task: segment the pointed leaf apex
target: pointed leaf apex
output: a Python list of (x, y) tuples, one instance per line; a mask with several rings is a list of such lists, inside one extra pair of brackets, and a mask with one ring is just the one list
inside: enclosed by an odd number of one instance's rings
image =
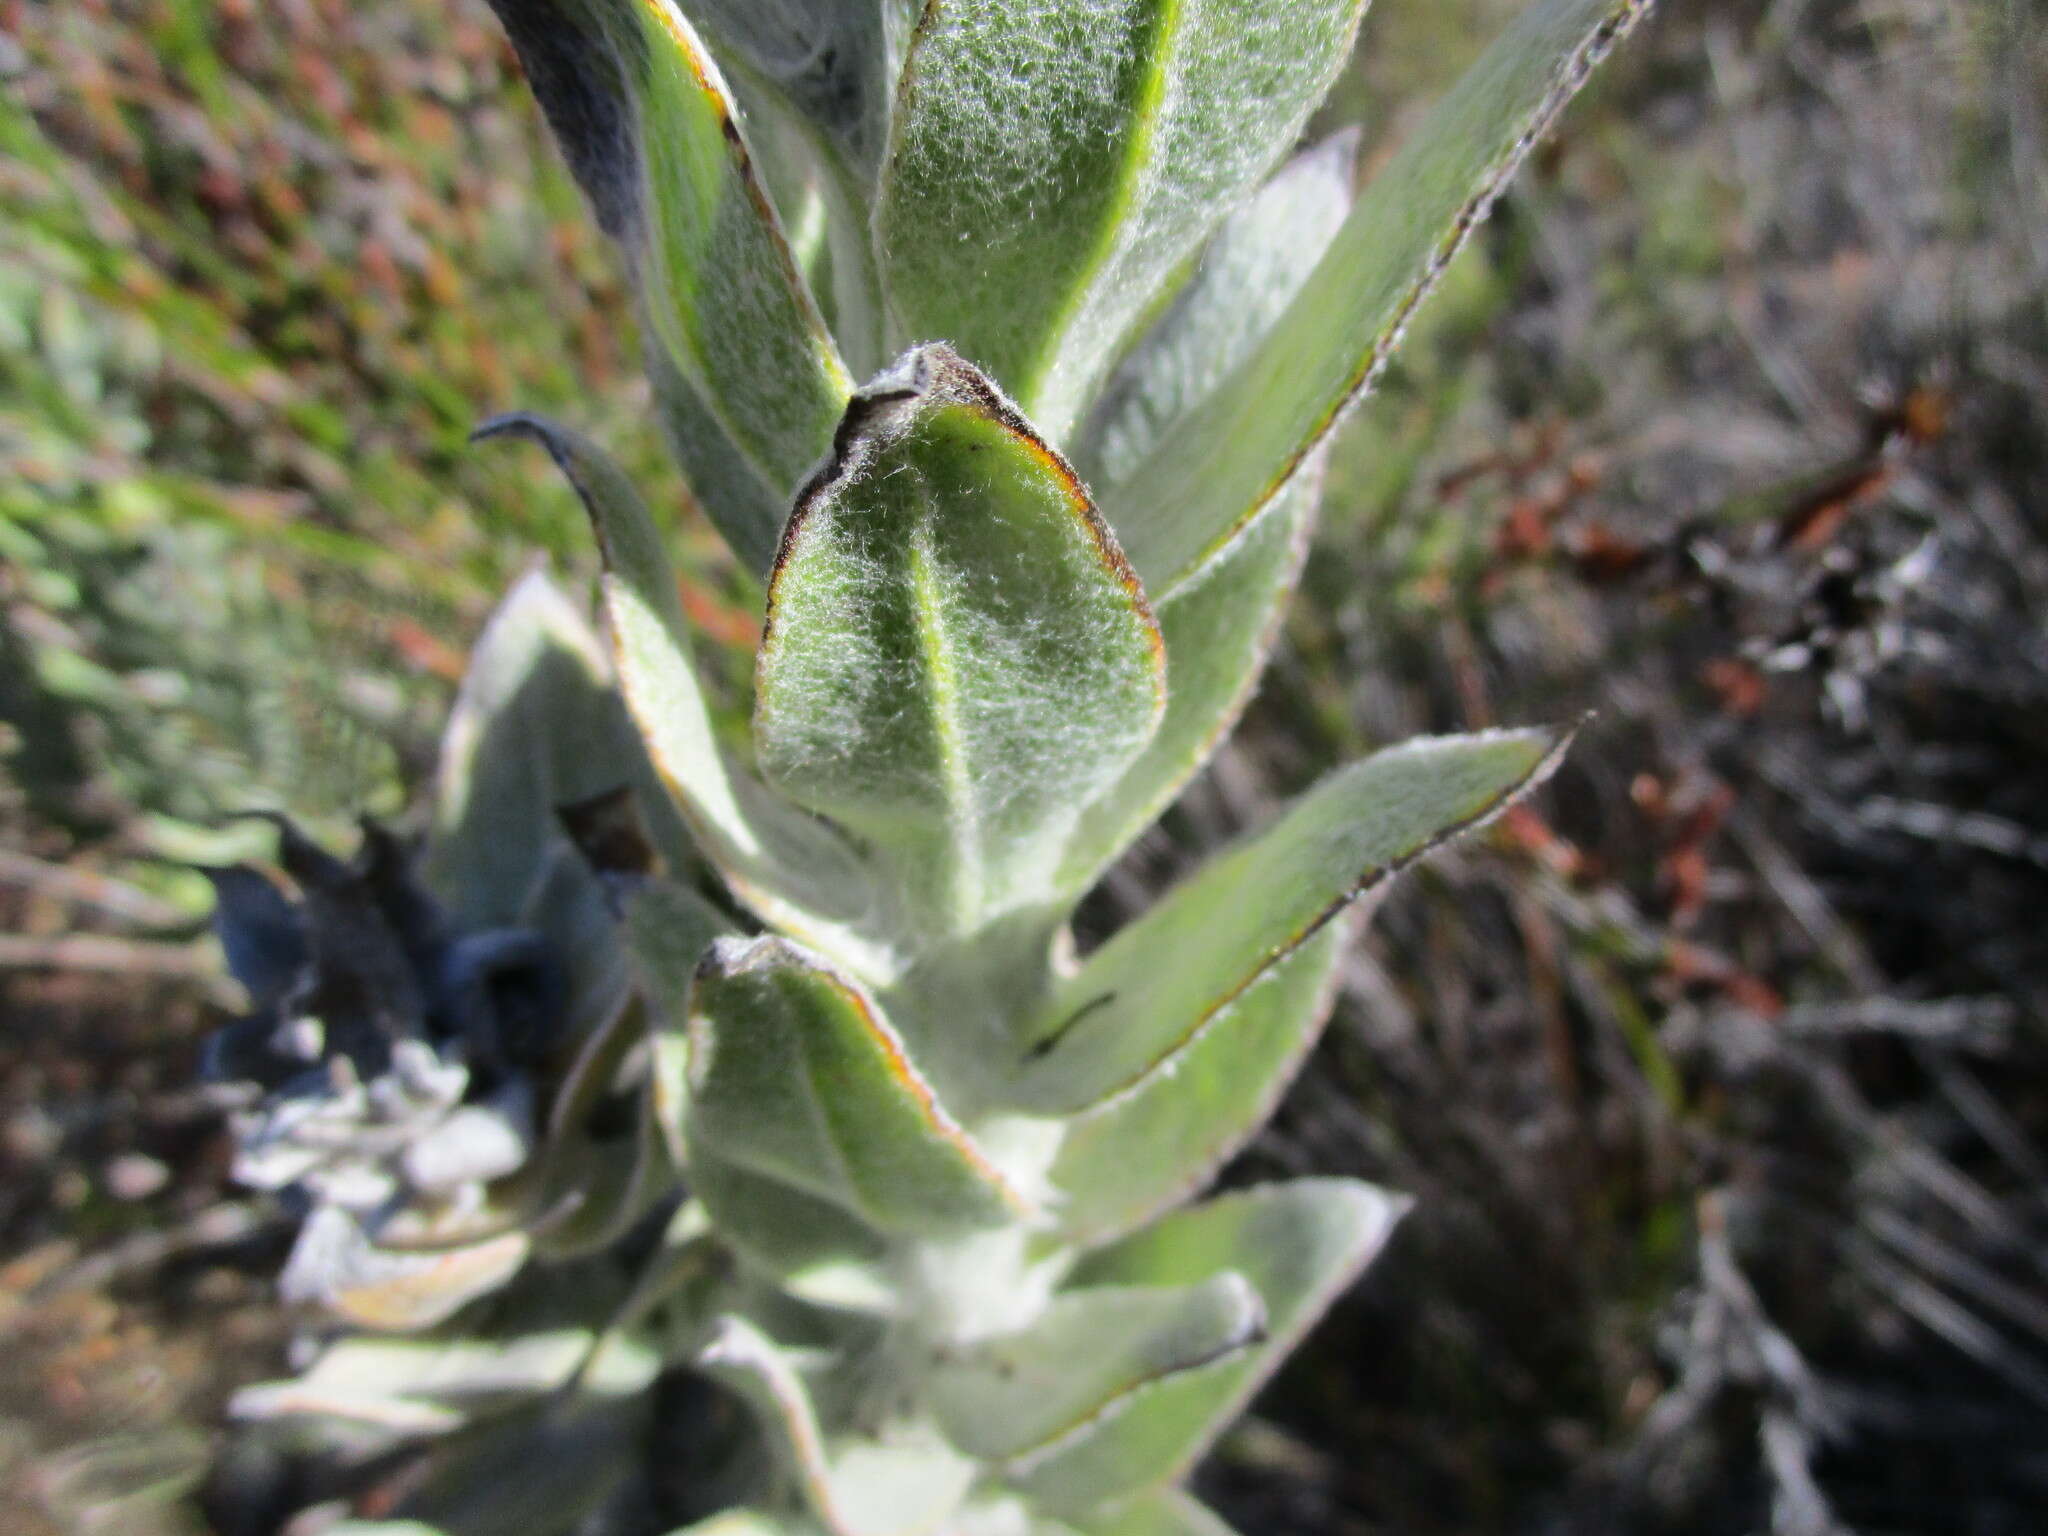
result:
[(1117, 777), (1155, 733), (1166, 705), (1164, 641), (1135, 573), (1073, 468), (978, 369), (942, 343), (911, 348), (852, 399), (829, 454), (800, 491), (774, 563), (756, 678), (755, 723), (762, 772), (790, 798), (869, 841), (918, 915), (936, 932), (966, 932), (1021, 905), (1045, 900), (1065, 836), (1083, 807)]

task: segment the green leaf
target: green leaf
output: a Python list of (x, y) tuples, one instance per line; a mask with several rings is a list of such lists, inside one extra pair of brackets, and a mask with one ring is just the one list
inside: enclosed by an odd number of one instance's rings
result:
[(638, 881), (624, 899), (624, 920), (628, 944), (637, 963), (642, 989), (653, 1003), (663, 1023), (678, 1030), (685, 1026), (690, 992), (698, 966), (715, 940), (732, 933), (732, 924), (693, 890), (659, 878)]
[(1230, 1357), (1258, 1342), (1265, 1326), (1264, 1304), (1243, 1277), (1226, 1273), (1187, 1287), (1100, 1287), (1063, 1294), (1028, 1329), (959, 1347), (933, 1369), (925, 1398), (942, 1431), (955, 1446), (977, 1458), (1021, 1469), (1082, 1439), (1128, 1406), (1133, 1395), (1184, 1372)]
[(636, 994), (609, 1028), (595, 1036), (559, 1092), (550, 1116), (548, 1143), (541, 1166), (540, 1215), (534, 1226), (536, 1249), (557, 1260), (606, 1248), (673, 1188), (677, 1171), (663, 1122), (657, 1113), (654, 1081), (646, 1059), (651, 1035), (647, 1005)]
[(723, 1162), (700, 1145), (690, 1146), (689, 1176), (692, 1193), (704, 1204), (722, 1238), (751, 1263), (775, 1276), (789, 1293), (816, 1304), (864, 1312), (885, 1312), (894, 1307), (900, 1297), (881, 1266), (888, 1249), (881, 1235), (836, 1204), (814, 1197), (782, 1181), (761, 1177)]
[(595, 527), (605, 564), (603, 601), (619, 682), (654, 769), (698, 841), (738, 895), (763, 918), (859, 968), (886, 972), (891, 964), (886, 948), (866, 931), (883, 923), (857, 856), (827, 828), (726, 764), (717, 744), (690, 657), (689, 634), (673, 571), (653, 522), (623, 472), (590, 441), (537, 415), (519, 413), (493, 419), (477, 429), (478, 437), (517, 436), (543, 445), (577, 491)]
[(853, 377), (865, 377), (887, 359), (883, 337), (883, 299), (868, 218), (872, 197), (873, 171), (848, 157), (854, 151), (815, 121), (782, 87), (742, 54), (728, 50), (731, 77), (756, 149), (766, 150), (762, 163), (808, 283), (819, 296), (843, 359)]
[[(582, 616), (541, 570), (531, 570), (513, 587), (477, 639), (442, 741), (427, 879), (471, 928), (498, 928), (515, 921), (565, 845), (556, 828), (555, 808), (631, 782), (652, 782), (637, 735), (610, 678), (601, 643)], [(689, 858), (688, 836), (670, 813), (653, 828), (670, 860)]]
[(726, 1512), (670, 1533), (670, 1536), (808, 1536), (813, 1529), (807, 1521), (800, 1525), (758, 1512), (741, 1510)]
[(1054, 441), (1062, 439), (1156, 293), (1221, 217), (1285, 155), (1349, 54), (1361, 0), (1273, 0), (1255, 7), (1227, 0), (1049, 0), (1024, 7), (1001, 0), (933, 0), (919, 19), (903, 69), (875, 224), (896, 335), (903, 341), (943, 336), (1016, 395)]
[[(487, 1236), (473, 1237), (474, 1222), (414, 1209), (379, 1225), (375, 1241), (354, 1216), (335, 1206), (320, 1206), (307, 1219), (294, 1246), (286, 1284), (292, 1300), (313, 1302), (354, 1327), (380, 1332), (413, 1333), (437, 1325), (475, 1299), (503, 1286), (524, 1266), (532, 1247), (526, 1232), (495, 1227)], [(401, 1242), (431, 1244), (431, 1251), (413, 1251), (395, 1245)]]
[(418, 1520), (448, 1536), (499, 1536), (512, 1530), (539, 1536), (572, 1532), (601, 1510), (633, 1467), (647, 1433), (652, 1399), (647, 1393), (611, 1398), (579, 1393), (521, 1410), (498, 1421), (475, 1424), (434, 1446), (409, 1475), (394, 1514), (400, 1520)]
[[(406, 1339), (349, 1335), (326, 1347), (310, 1367), (294, 1378), (242, 1388), (229, 1406), (233, 1417), (244, 1420), (299, 1416), (346, 1420), (409, 1435), (442, 1434), (503, 1408), (555, 1392), (572, 1379), (589, 1356), (597, 1335), (588, 1328), (552, 1328), (508, 1337), (459, 1334), (448, 1338)], [(613, 1396), (634, 1394), (652, 1381), (662, 1362), (629, 1339), (621, 1339), (599, 1357), (580, 1383), (585, 1393)]]
[(1221, 225), (1203, 252), (1195, 274), (1116, 370), (1091, 412), (1073, 453), (1086, 478), (1098, 490), (1127, 482), (1162, 435), (1221, 385), (1283, 315), (1340, 230), (1353, 201), (1359, 134), (1353, 127), (1294, 157)]
[(1070, 1287), (1184, 1285), (1231, 1270), (1248, 1277), (1265, 1303), (1268, 1333), (1263, 1343), (1239, 1356), (1161, 1383), (1137, 1399), (1100, 1432), (1012, 1477), (1012, 1481), (1054, 1516), (1085, 1517), (1094, 1507), (1179, 1480), (1333, 1301), (1382, 1247), (1406, 1204), (1369, 1185), (1342, 1179), (1307, 1179), (1234, 1193), (1176, 1213), (1124, 1242), (1084, 1258), (1070, 1279)]
[(1219, 553), (1254, 520), (1351, 403), (1371, 386), (1408, 320), (1535, 143), (1612, 44), (1648, 9), (1649, 0), (1532, 0), (1365, 188), (1329, 251), (1282, 318), (1226, 381), (1159, 439), (1141, 466), (1105, 503), (1148, 589), (1163, 599)]
[(493, 0), (550, 123), (604, 230), (620, 244), (641, 299), (650, 351), (688, 394), (690, 420), (678, 434), (697, 452), (684, 466), (707, 511), (744, 561), (763, 570), (772, 555), (788, 496), (826, 446), (850, 383), (756, 173), (730, 94), (694, 28), (671, 0)]
[(1156, 730), (1165, 696), (1160, 636), (1143, 596), (1079, 481), (980, 374), (944, 346), (915, 349), (853, 399), (832, 456), (799, 496), (772, 584), (757, 681), (756, 738), (764, 772), (796, 801), (847, 826), (891, 859), (912, 910), (938, 932), (965, 932), (1048, 893), (1063, 841), (1084, 803), (1118, 776)]
[(1336, 966), (1345, 942), (1344, 924), (1334, 922), (1264, 974), (1228, 1005), (1179, 1057), (1170, 1072), (1157, 1073), (1134, 1091), (1071, 1124), (1050, 1174), (1060, 1199), (1056, 1208), (1061, 1236), (1081, 1246), (1093, 1246), (1123, 1234), (1179, 1204), (1204, 1183), (1265, 1123), (1309, 1052), (1330, 1009)]
[(1081, 1519), (1077, 1526), (1083, 1536), (1237, 1536), (1223, 1520), (1180, 1489), (1156, 1490), (1117, 1507), (1113, 1512)]
[[(1358, 135), (1348, 130), (1297, 157), (1222, 225), (1185, 290), (1118, 370), (1076, 451), (1090, 484), (1107, 488), (1128, 479), (1160, 435), (1221, 384), (1283, 312), (1335, 236), (1351, 203)], [(1258, 524), (1157, 609), (1167, 649), (1170, 685), (1167, 715), (1150, 745), (1111, 792), (1087, 811), (1070, 844), (1062, 886), (1083, 888), (1167, 806), (1221, 741), (1252, 694), (1305, 552), (1323, 481), (1323, 456), (1315, 455), (1274, 499)]]
[(1079, 1536), (1074, 1526), (1040, 1517), (1028, 1505), (1012, 1493), (980, 1494), (960, 1511), (956, 1521), (957, 1530), (948, 1536)]
[(731, 924), (692, 891), (664, 880), (640, 882), (627, 899), (624, 918), (628, 945), (635, 960), (641, 987), (655, 1013), (652, 1035), (652, 1108), (677, 1162), (684, 1160), (687, 1101), (687, 1024), (690, 992), (698, 965), (714, 940), (731, 932)]
[(699, 970), (690, 1005), (690, 1136), (719, 1160), (839, 1206), (880, 1231), (945, 1237), (1015, 1222), (1031, 1209), (1025, 1199), (942, 1106), (871, 998), (855, 983), (778, 937), (717, 941)]
[(749, 1401), (773, 1435), (814, 1514), (831, 1536), (935, 1536), (963, 1499), (976, 1474), (975, 1465), (915, 1426), (887, 1426), (874, 1438), (846, 1435), (827, 1438), (796, 1358), (743, 1318), (726, 1317), (698, 1363)]
[(1527, 730), (1413, 741), (1344, 768), (1292, 803), (1273, 825), (1219, 855), (1102, 946), (1076, 974), (1060, 985), (1026, 1036), (1026, 1051), (1010, 1089), (1013, 1104), (1035, 1113), (1073, 1114), (1130, 1091), (1175, 1063), (1267, 969), (1292, 953), (1356, 896), (1381, 884), (1438, 844), (1496, 814), (1554, 764), (1567, 738), (1557, 731)]
[(711, 39), (731, 50), (823, 134), (846, 162), (873, 177), (886, 138), (893, 81), (886, 9), (881, 0), (684, 0), (685, 8), (702, 16)]
[(1064, 893), (1088, 887), (1144, 828), (1160, 815), (1224, 739), (1252, 696), (1305, 555), (1322, 488), (1324, 455), (1318, 454), (1303, 468), (1252, 529), (1157, 609), (1170, 676), (1167, 710), (1157, 734), (1114, 786), (1082, 813), (1065, 851), (1057, 886)]

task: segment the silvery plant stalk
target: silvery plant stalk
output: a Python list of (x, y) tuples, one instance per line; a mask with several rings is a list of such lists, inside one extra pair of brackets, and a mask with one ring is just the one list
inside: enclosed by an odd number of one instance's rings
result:
[(1251, 690), (1304, 555), (1330, 435), (1522, 157), (1647, 0), (1530, 0), (1360, 190), (1354, 134), (1299, 144), (1356, 41), (1359, 0), (493, 0), (566, 158), (635, 287), (654, 399), (694, 498), (767, 590), (748, 743), (713, 733), (662, 529), (602, 449), (564, 424), (511, 413), (477, 434), (538, 445), (586, 506), (604, 566), (596, 622), (538, 572), (518, 584), (481, 637), (450, 723), (425, 846), (372, 827), (346, 859), (280, 822), (278, 869), (219, 871), (219, 930), (255, 1009), (215, 1043), (215, 1070), (262, 1086), (239, 1122), (240, 1173), (304, 1213), (282, 1284), (310, 1317), (298, 1376), (241, 1392), (223, 1478), (270, 1469), (275, 1519), (292, 1530), (715, 1536), (1215, 1536), (1226, 1527), (1182, 1490), (1183, 1476), (1389, 1236), (1403, 1200), (1353, 1180), (1310, 1178), (1196, 1197), (1271, 1111), (1325, 1018), (1349, 905), (1539, 781), (1565, 743), (1544, 727), (1411, 742), (1336, 770), (1081, 958), (1066, 933), (1076, 903), (1214, 752)]

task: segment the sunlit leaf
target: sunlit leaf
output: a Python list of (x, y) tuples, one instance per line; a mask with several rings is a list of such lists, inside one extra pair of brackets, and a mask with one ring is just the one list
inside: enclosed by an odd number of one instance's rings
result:
[(1133, 759), (1156, 728), (1165, 699), (1159, 631), (1111, 536), (1075, 476), (982, 376), (945, 347), (914, 350), (854, 398), (829, 461), (803, 491), (776, 567), (757, 679), (756, 737), (764, 771), (794, 799), (854, 830), (886, 854), (929, 929), (964, 932), (1043, 891), (1079, 808)]
[(1308, 535), (1322, 491), (1323, 462), (1318, 454), (1275, 499), (1257, 525), (1156, 609), (1168, 657), (1168, 707), (1157, 733), (1114, 785), (1083, 812), (1068, 842), (1058, 882), (1062, 892), (1084, 889), (1165, 809), (1220, 744), (1251, 697), (1308, 547)]
[(922, 11), (905, 61), (875, 221), (897, 339), (945, 338), (1014, 394), (1054, 441), (1060, 440), (1161, 285), (1229, 209), (1288, 151), (1349, 53), (1361, 0), (1275, 0), (1255, 7), (1223, 0), (1054, 0), (1022, 7), (999, 0), (937, 0)]
[[(318, 1206), (302, 1225), (279, 1287), (287, 1301), (316, 1305), (353, 1326), (380, 1332), (415, 1332), (444, 1321), (469, 1302), (500, 1287), (523, 1266), (532, 1247), (525, 1233), (512, 1230), (436, 1252), (408, 1252), (379, 1244), (351, 1214), (333, 1205)], [(415, 1219), (378, 1233), (420, 1241), (438, 1237), (440, 1223)]]
[(887, 962), (852, 926), (875, 918), (866, 880), (855, 855), (823, 826), (728, 766), (716, 742), (691, 659), (689, 634), (671, 564), (643, 504), (619, 468), (582, 436), (531, 414), (497, 417), (479, 428), (479, 436), (516, 435), (542, 444), (566, 475), (590, 514), (605, 562), (604, 605), (620, 685), (659, 777), (703, 848), (739, 894), (764, 917), (849, 961), (883, 969)]
[(1202, 1368), (1251, 1347), (1263, 1334), (1266, 1313), (1258, 1294), (1240, 1276), (1225, 1273), (1186, 1287), (1098, 1287), (1062, 1294), (1028, 1329), (959, 1347), (933, 1371), (927, 1399), (940, 1427), (957, 1447), (981, 1459), (1024, 1467), (1045, 1456), (1061, 1454), (1115, 1417), (1140, 1393), (1178, 1374)]
[(1082, 1536), (1237, 1536), (1218, 1515), (1179, 1489), (1157, 1490), (1120, 1504), (1108, 1513), (1081, 1518), (1076, 1525)]
[(1310, 1179), (1238, 1192), (1168, 1216), (1139, 1234), (1084, 1259), (1069, 1281), (1072, 1287), (1192, 1284), (1208, 1276), (1235, 1271), (1249, 1279), (1266, 1306), (1266, 1339), (1243, 1354), (1159, 1383), (1098, 1432), (1012, 1476), (1012, 1481), (1056, 1515), (1083, 1517), (1095, 1506), (1176, 1481), (1184, 1475), (1335, 1298), (1379, 1251), (1405, 1208), (1403, 1202), (1356, 1180)]
[(1253, 522), (1352, 401), (1375, 381), (1403, 327), (1532, 147), (1608, 49), (1649, 6), (1649, 0), (1532, 0), (1419, 126), (1364, 190), (1330, 249), (1282, 318), (1222, 385), (1156, 441), (1141, 467), (1106, 497), (1106, 509), (1149, 589), (1162, 601)]
[(878, 162), (887, 128), (892, 79), (886, 8), (878, 0), (683, 0), (684, 8), (703, 17), (712, 39), (733, 48), (826, 135), (853, 165), (871, 171)]
[(690, 1005), (690, 1137), (720, 1160), (842, 1207), (878, 1230), (943, 1236), (1015, 1221), (1029, 1209), (1023, 1198), (944, 1108), (869, 995), (779, 937), (719, 940), (699, 970)]
[(1026, 1036), (1026, 1054), (1014, 1083), (1013, 1102), (1036, 1113), (1075, 1113), (1138, 1087), (1190, 1048), (1266, 970), (1293, 952), (1357, 895), (1382, 883), (1440, 843), (1496, 814), (1554, 762), (1564, 739), (1557, 731), (1536, 730), (1417, 740), (1341, 769), (1290, 805), (1271, 826), (1217, 856), (1101, 947), (1054, 995)]
[[(1284, 311), (1335, 236), (1351, 203), (1357, 135), (1349, 130), (1292, 160), (1216, 232), (1192, 280), (1117, 371), (1075, 449), (1086, 476), (1099, 490), (1121, 484), (1139, 467), (1154, 441), (1217, 388)], [(1158, 734), (1112, 790), (1087, 812), (1070, 843), (1063, 885), (1084, 886), (1176, 796), (1228, 730), (1251, 694), (1305, 551), (1323, 480), (1322, 455), (1316, 455), (1276, 495), (1255, 527), (1157, 608), (1168, 657), (1170, 703)]]
[(839, 1205), (811, 1195), (786, 1182), (763, 1177), (725, 1163), (700, 1146), (692, 1146), (688, 1160), (691, 1192), (704, 1203), (724, 1240), (749, 1261), (777, 1278), (790, 1293), (819, 1304), (867, 1312), (889, 1311), (899, 1299), (882, 1264), (888, 1250), (883, 1236)]
[(1129, 481), (1161, 436), (1222, 385), (1282, 317), (1339, 232), (1353, 203), (1359, 133), (1354, 127), (1294, 157), (1223, 222), (1204, 249), (1194, 275), (1116, 369), (1092, 408), (1074, 449), (1074, 459), (1097, 491)]
[(826, 446), (850, 384), (755, 171), (731, 95), (696, 31), (672, 0), (493, 0), (552, 126), (605, 231), (619, 243), (641, 298), (652, 349), (692, 398), (691, 453), (684, 466), (708, 512), (743, 560), (762, 570), (772, 554), (788, 496)]
[(1345, 939), (1344, 924), (1333, 922), (1233, 999), (1176, 1060), (1171, 1071), (1155, 1074), (1140, 1087), (1070, 1125), (1052, 1170), (1061, 1235), (1089, 1246), (1126, 1232), (1179, 1203), (1210, 1178), (1264, 1124), (1311, 1048), (1329, 1009), (1334, 972)]
[(918, 1428), (891, 1426), (875, 1437), (848, 1435), (827, 1438), (796, 1359), (743, 1318), (727, 1317), (699, 1358), (699, 1365), (738, 1391), (759, 1413), (800, 1484), (813, 1513), (830, 1536), (936, 1536), (948, 1515), (959, 1505), (975, 1475), (974, 1464)]
[[(347, 1336), (327, 1346), (308, 1369), (292, 1379), (242, 1388), (232, 1400), (231, 1413), (243, 1419), (303, 1416), (346, 1419), (410, 1434), (441, 1433), (493, 1412), (555, 1391), (575, 1376), (588, 1357), (596, 1335), (587, 1328), (562, 1327), (511, 1336), (484, 1335), (413, 1339), (366, 1336)], [(639, 1390), (659, 1368), (660, 1361), (628, 1340), (598, 1358), (581, 1379), (585, 1392), (615, 1396)]]

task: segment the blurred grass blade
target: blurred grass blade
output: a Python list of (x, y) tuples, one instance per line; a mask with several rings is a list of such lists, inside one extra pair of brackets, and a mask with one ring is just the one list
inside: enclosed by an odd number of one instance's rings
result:
[(1184, 1200), (1211, 1177), (1266, 1121), (1314, 1043), (1329, 1010), (1337, 963), (1346, 937), (1344, 923), (1331, 923), (1233, 999), (1177, 1059), (1171, 1072), (1156, 1074), (1135, 1091), (1074, 1122), (1062, 1142), (1050, 1177), (1061, 1198), (1056, 1208), (1062, 1238), (1089, 1247), (1132, 1230)]
[(1170, 1215), (1134, 1237), (1083, 1259), (1069, 1281), (1072, 1292), (1098, 1286), (1186, 1285), (1233, 1270), (1248, 1278), (1264, 1302), (1267, 1329), (1262, 1341), (1241, 1355), (1161, 1383), (1139, 1396), (1100, 1433), (1044, 1460), (1011, 1479), (1055, 1515), (1080, 1516), (1094, 1506), (1174, 1482), (1183, 1476), (1330, 1304), (1381, 1249), (1406, 1204), (1362, 1182), (1337, 1179), (1306, 1179), (1239, 1192)]
[(1075, 1113), (1132, 1090), (1177, 1061), (1267, 969), (1295, 951), (1356, 895), (1382, 884), (1432, 848), (1500, 811), (1552, 766), (1568, 738), (1564, 732), (1534, 730), (1417, 740), (1341, 769), (1291, 804), (1272, 825), (1219, 855), (1104, 944), (1076, 974), (1060, 986), (1028, 1034), (1012, 1102), (1035, 1113)]
[(1124, 0), (1053, 0), (1023, 7), (1000, 0), (933, 0), (921, 13), (905, 62), (874, 221), (895, 332), (900, 342), (943, 337), (1011, 392), (1054, 442), (1062, 439), (1158, 290), (1222, 216), (1288, 151), (1349, 53), (1363, 0)]
[(744, 561), (759, 572), (772, 556), (788, 496), (827, 444), (850, 383), (753, 165), (732, 99), (701, 40), (672, 0), (493, 0), (567, 158), (605, 230), (621, 245), (641, 299), (649, 346), (671, 377), (664, 402), (690, 416), (677, 433), (691, 454), (684, 468), (712, 520)]
[(1427, 117), (1363, 192), (1330, 250), (1284, 316), (1224, 384), (1157, 441), (1143, 466), (1106, 499), (1108, 510), (1150, 592), (1164, 599), (1251, 524), (1351, 402), (1371, 386), (1404, 326), (1535, 143), (1615, 41), (1649, 8), (1650, 0), (1532, 0)]
[(1263, 1337), (1266, 1313), (1258, 1295), (1240, 1275), (1225, 1273), (1186, 1287), (1097, 1287), (1061, 1295), (1028, 1329), (966, 1345), (937, 1367), (928, 1386), (932, 1411), (943, 1432), (958, 1448), (982, 1460), (1022, 1466), (1067, 1447), (1126, 1407), (1129, 1399), (1173, 1377), (1235, 1355)]
[(690, 1135), (719, 1159), (840, 1206), (880, 1231), (942, 1237), (1014, 1222), (1029, 1211), (1025, 1201), (942, 1106), (869, 996), (783, 939), (719, 940), (699, 969), (690, 1004)]
[(1080, 808), (1125, 769), (1157, 727), (1165, 696), (1160, 636), (1142, 594), (1077, 478), (979, 373), (944, 346), (915, 350), (854, 398), (830, 461), (801, 493), (775, 573), (758, 667), (756, 738), (764, 772), (796, 801), (847, 826), (887, 857), (928, 933), (965, 932), (1043, 892)]

